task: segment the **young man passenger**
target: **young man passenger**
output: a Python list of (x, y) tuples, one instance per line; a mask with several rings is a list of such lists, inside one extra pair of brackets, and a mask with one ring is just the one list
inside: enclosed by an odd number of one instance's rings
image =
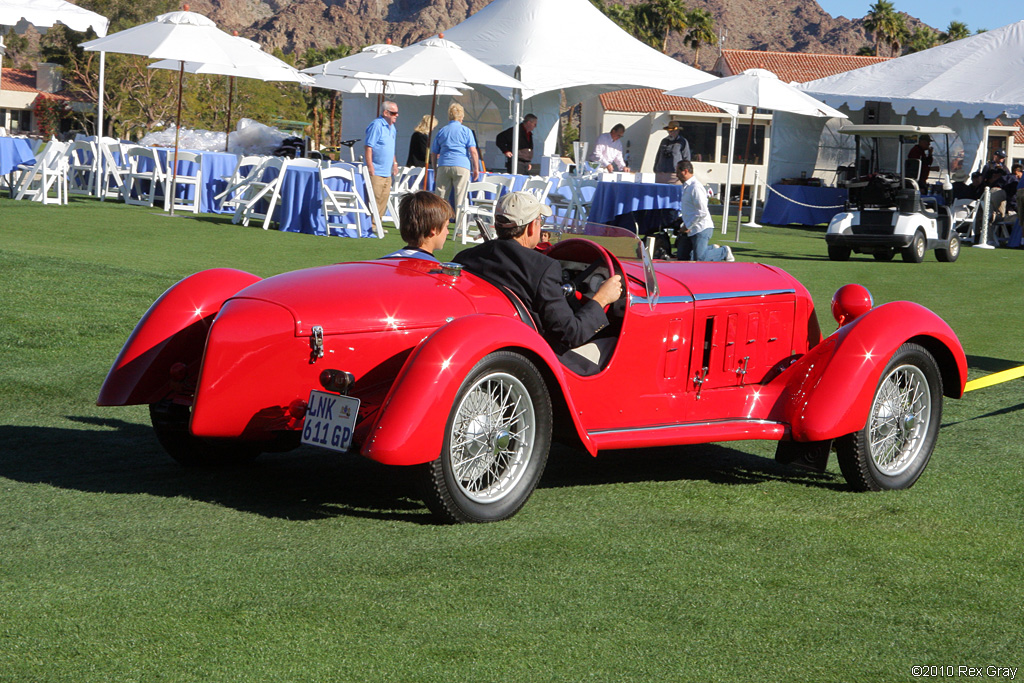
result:
[(414, 258), (435, 261), (439, 260), (432, 253), (437, 250), (442, 249), (449, 234), (448, 224), (454, 213), (446, 200), (430, 192), (421, 190), (403, 197), (400, 202), (399, 213), (400, 233), (407, 246), (382, 258)]

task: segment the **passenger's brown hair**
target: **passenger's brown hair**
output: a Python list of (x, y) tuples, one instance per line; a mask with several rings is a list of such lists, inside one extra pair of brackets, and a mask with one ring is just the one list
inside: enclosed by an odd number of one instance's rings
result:
[(400, 235), (410, 247), (416, 247), (423, 243), (434, 232), (443, 228), (455, 214), (447, 201), (431, 192), (421, 190), (403, 197), (400, 202), (399, 209)]

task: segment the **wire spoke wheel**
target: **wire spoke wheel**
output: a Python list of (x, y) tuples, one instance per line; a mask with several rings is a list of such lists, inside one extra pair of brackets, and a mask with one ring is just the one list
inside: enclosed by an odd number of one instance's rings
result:
[(552, 420), (550, 398), (545, 381), (535, 366), (525, 357), (514, 352), (503, 351), (489, 354), (470, 371), (459, 390), (449, 416), (441, 456), (424, 466), (420, 480), (422, 497), (435, 516), (445, 522), (485, 522), (506, 519), (516, 513), (531, 495), (545, 467), (550, 444)]
[(934, 449), (941, 420), (942, 404), (942, 384), (938, 366), (929, 352), (917, 344), (908, 343), (901, 346), (889, 361), (877, 386), (865, 426), (859, 431), (836, 440), (837, 459), (844, 476), (853, 488), (859, 490), (901, 489), (910, 487), (922, 473)]

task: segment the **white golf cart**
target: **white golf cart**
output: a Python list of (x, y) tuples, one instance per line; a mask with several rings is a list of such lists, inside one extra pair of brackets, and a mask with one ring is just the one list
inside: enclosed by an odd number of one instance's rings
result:
[[(832, 217), (825, 236), (830, 261), (847, 261), (853, 252), (871, 254), (877, 261), (890, 261), (898, 250), (905, 262), (921, 263), (927, 249), (935, 249), (938, 261), (954, 262), (959, 255), (961, 244), (948, 207), (952, 198), (949, 177), (949, 140), (956, 132), (945, 126), (883, 125), (863, 124), (842, 127), (837, 132), (855, 136), (857, 163), (845, 182), (849, 195), (846, 210)], [(918, 136), (926, 134), (932, 137), (945, 136), (946, 168), (939, 176), (944, 201), (941, 205), (934, 197), (923, 197), (917, 182), (922, 161), (907, 159), (907, 145), (917, 144)], [(897, 172), (882, 171), (879, 164), (881, 150)]]

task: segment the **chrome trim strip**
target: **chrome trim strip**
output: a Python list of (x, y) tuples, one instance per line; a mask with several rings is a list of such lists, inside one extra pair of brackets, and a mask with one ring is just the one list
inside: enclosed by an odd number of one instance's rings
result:
[[(656, 303), (666, 303), (670, 304), (687, 303), (693, 303), (694, 298), (690, 296), (678, 296), (676, 297), (659, 297)], [(645, 304), (649, 303), (649, 298), (631, 295), (629, 300), (630, 305), (639, 304)]]
[(775, 421), (758, 419), (720, 419), (694, 423), (689, 423), (662, 425), (656, 426), (588, 431), (588, 435), (598, 435), (624, 433), (632, 433), (652, 431), (659, 431), (683, 428), (700, 428), (718, 425), (725, 425), (729, 424), (742, 425), (750, 425), (785, 426), (785, 423)]
[(768, 290), (754, 291), (734, 292), (712, 293), (697, 294), (694, 298), (698, 301), (719, 300), (737, 298), (763, 297), (767, 296), (787, 294), (795, 294), (795, 289), (780, 289), (778, 290)]

